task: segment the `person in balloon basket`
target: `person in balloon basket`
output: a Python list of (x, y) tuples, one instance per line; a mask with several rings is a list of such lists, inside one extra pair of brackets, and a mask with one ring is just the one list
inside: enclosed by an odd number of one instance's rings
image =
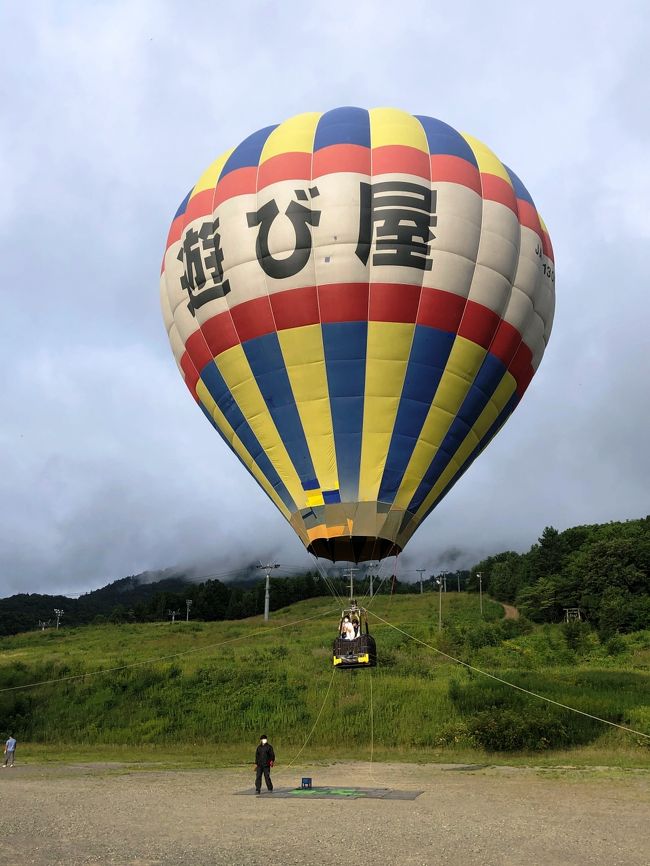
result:
[(260, 794), (262, 777), (263, 775), (269, 793), (273, 791), (273, 785), (271, 780), (270, 771), (274, 764), (275, 760), (275, 753), (265, 734), (260, 737), (260, 742), (256, 750), (255, 760), (256, 772), (255, 786), (256, 794)]

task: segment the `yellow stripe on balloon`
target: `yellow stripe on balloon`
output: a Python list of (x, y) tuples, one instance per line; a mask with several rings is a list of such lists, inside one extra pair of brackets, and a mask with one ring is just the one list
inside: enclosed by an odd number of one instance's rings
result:
[(428, 155), (429, 149), (427, 138), (421, 123), (413, 116), (401, 110), (389, 108), (378, 108), (369, 110), (371, 141), (372, 148), (395, 145), (408, 146), (422, 151)]
[(496, 155), (484, 144), (479, 140), (465, 133), (460, 133), (470, 146), (476, 158), (480, 172), (494, 175), (504, 180), (512, 187), (512, 182), (506, 169)]
[(415, 325), (407, 323), (369, 322), (368, 327), (366, 372), (359, 488), (359, 501), (377, 501), (378, 495), (401, 397), (408, 363)]
[(437, 390), (393, 504), (394, 509), (406, 509), (422, 480), (459, 410), (485, 358), (486, 349), (458, 335), (455, 340)]
[(260, 165), (275, 156), (287, 153), (303, 152), (312, 153), (316, 127), (322, 113), (311, 112), (298, 115), (282, 123), (273, 130), (266, 140), (259, 161)]
[(202, 191), (215, 188), (225, 164), (235, 148), (231, 148), (215, 160), (204, 172), (199, 179), (192, 192), (191, 199)]
[(197, 395), (202, 403), (226, 438), (231, 447), (287, 520), (291, 518), (291, 513), (279, 496), (253, 458), (243, 444), (219, 408), (200, 378), (196, 387)]
[(469, 458), (474, 450), (495, 422), (516, 390), (516, 381), (510, 373), (506, 372), (494, 393), (476, 422), (455, 453), (416, 513), (414, 520), (416, 525), (422, 520), (429, 509), (443, 492), (448, 484)]
[(238, 344), (219, 355), (215, 360), (217, 366), (232, 396), (286, 487), (298, 508), (307, 508), (307, 497), (295, 468), (283, 443), (248, 362), (242, 346)]
[[(278, 331), (278, 337), (287, 372), (306, 440), (321, 490), (339, 490), (339, 485), (332, 417), (321, 327), (316, 324)], [(308, 503), (315, 506), (324, 502), (320, 493), (320, 500)]]

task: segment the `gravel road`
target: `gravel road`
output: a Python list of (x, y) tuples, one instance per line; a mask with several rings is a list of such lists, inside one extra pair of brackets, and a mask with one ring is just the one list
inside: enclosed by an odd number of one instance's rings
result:
[(253, 783), (251, 770), (161, 770), (123, 765), (28, 765), (0, 771), (0, 804), (3, 826), (0, 842), (0, 865), (7, 866), (215, 866), (261, 866), (372, 863), (376, 866), (433, 866), (438, 863), (468, 866), (576, 866), (587, 864), (617, 866), (650, 866), (650, 771), (497, 768), (452, 765), (342, 764), (275, 771), (276, 786), (295, 785), (305, 773), (318, 785), (420, 789), (424, 792), (414, 801), (374, 800), (287, 800), (264, 794), (260, 797), (233, 796)]

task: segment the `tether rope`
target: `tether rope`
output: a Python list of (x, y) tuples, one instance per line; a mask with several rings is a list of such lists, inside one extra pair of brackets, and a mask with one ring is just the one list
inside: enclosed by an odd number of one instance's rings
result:
[(344, 608), (344, 603), (334, 585), (330, 580), (326, 572), (325, 567), (313, 554), (311, 554), (318, 571), (327, 587), (332, 595), (339, 603)]
[(373, 617), (416, 642), (460, 665), (481, 675), (501, 683), (509, 687), (551, 704), (611, 726), (650, 740), (650, 734), (645, 733), (594, 715), (570, 706), (512, 683), (494, 674), (487, 672), (459, 659), (458, 659), (409, 633), (379, 616), (371, 611)]
[(258, 629), (245, 635), (241, 635), (218, 642), (204, 645), (167, 655), (147, 659), (123, 665), (91, 671), (79, 674), (70, 675), (19, 685), (0, 688), (0, 693), (25, 689), (67, 681), (77, 680), (116, 672), (170, 660), (194, 653), (212, 649), (232, 643), (286, 628), (292, 627), (332, 614), (336, 608), (328, 608), (327, 610), (309, 617), (276, 626)]
[(291, 768), (305, 749), (311, 738), (317, 726), (322, 714), (329, 695), (336, 670), (333, 666), (331, 676), (326, 693), (315, 721), (304, 742), (302, 747), (286, 767), (287, 770)]

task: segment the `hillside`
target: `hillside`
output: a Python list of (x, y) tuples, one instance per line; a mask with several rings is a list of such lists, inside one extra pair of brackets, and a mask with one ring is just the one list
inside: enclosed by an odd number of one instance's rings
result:
[[(240, 621), (111, 625), (25, 634), (0, 640), (0, 727), (13, 730), (19, 739), (48, 744), (174, 744), (180, 740), (226, 749), (254, 742), (262, 729), (272, 730), (275, 744), (289, 752), (301, 746), (323, 707), (309, 747), (332, 756), (353, 754), (370, 748), (371, 713), (376, 754), (472, 754), (478, 751), (543, 751), (583, 747), (624, 750), (636, 761), (648, 759), (641, 739), (540, 701), (459, 666), (385, 623), (382, 619), (434, 647), (521, 686), (590, 713), (650, 733), (650, 631), (643, 631), (603, 644), (589, 625), (535, 626), (525, 619), (504, 621), (502, 605), (486, 600), (481, 619), (476, 596), (449, 592), (442, 595), (444, 631), (438, 632), (438, 593), (375, 598), (370, 609), (381, 662), (374, 672), (331, 672), (330, 649), (339, 611), (331, 599), (317, 598), (295, 604), (274, 614), (267, 628), (259, 617)], [(60, 681), (30, 689), (2, 690), (47, 679)], [(77, 679), (61, 678), (132, 665), (123, 669)]]
[(537, 541), (525, 555), (508, 551), (486, 558), (472, 569), (468, 587), (476, 591), (478, 587), (478, 574), (482, 575), (483, 589), (502, 601), (515, 603), (525, 615), (537, 622), (557, 622), (562, 620), (565, 608), (580, 610), (581, 617), (592, 623), (603, 638), (650, 627), (650, 516), (641, 519), (573, 527), (562, 532), (547, 526)]

